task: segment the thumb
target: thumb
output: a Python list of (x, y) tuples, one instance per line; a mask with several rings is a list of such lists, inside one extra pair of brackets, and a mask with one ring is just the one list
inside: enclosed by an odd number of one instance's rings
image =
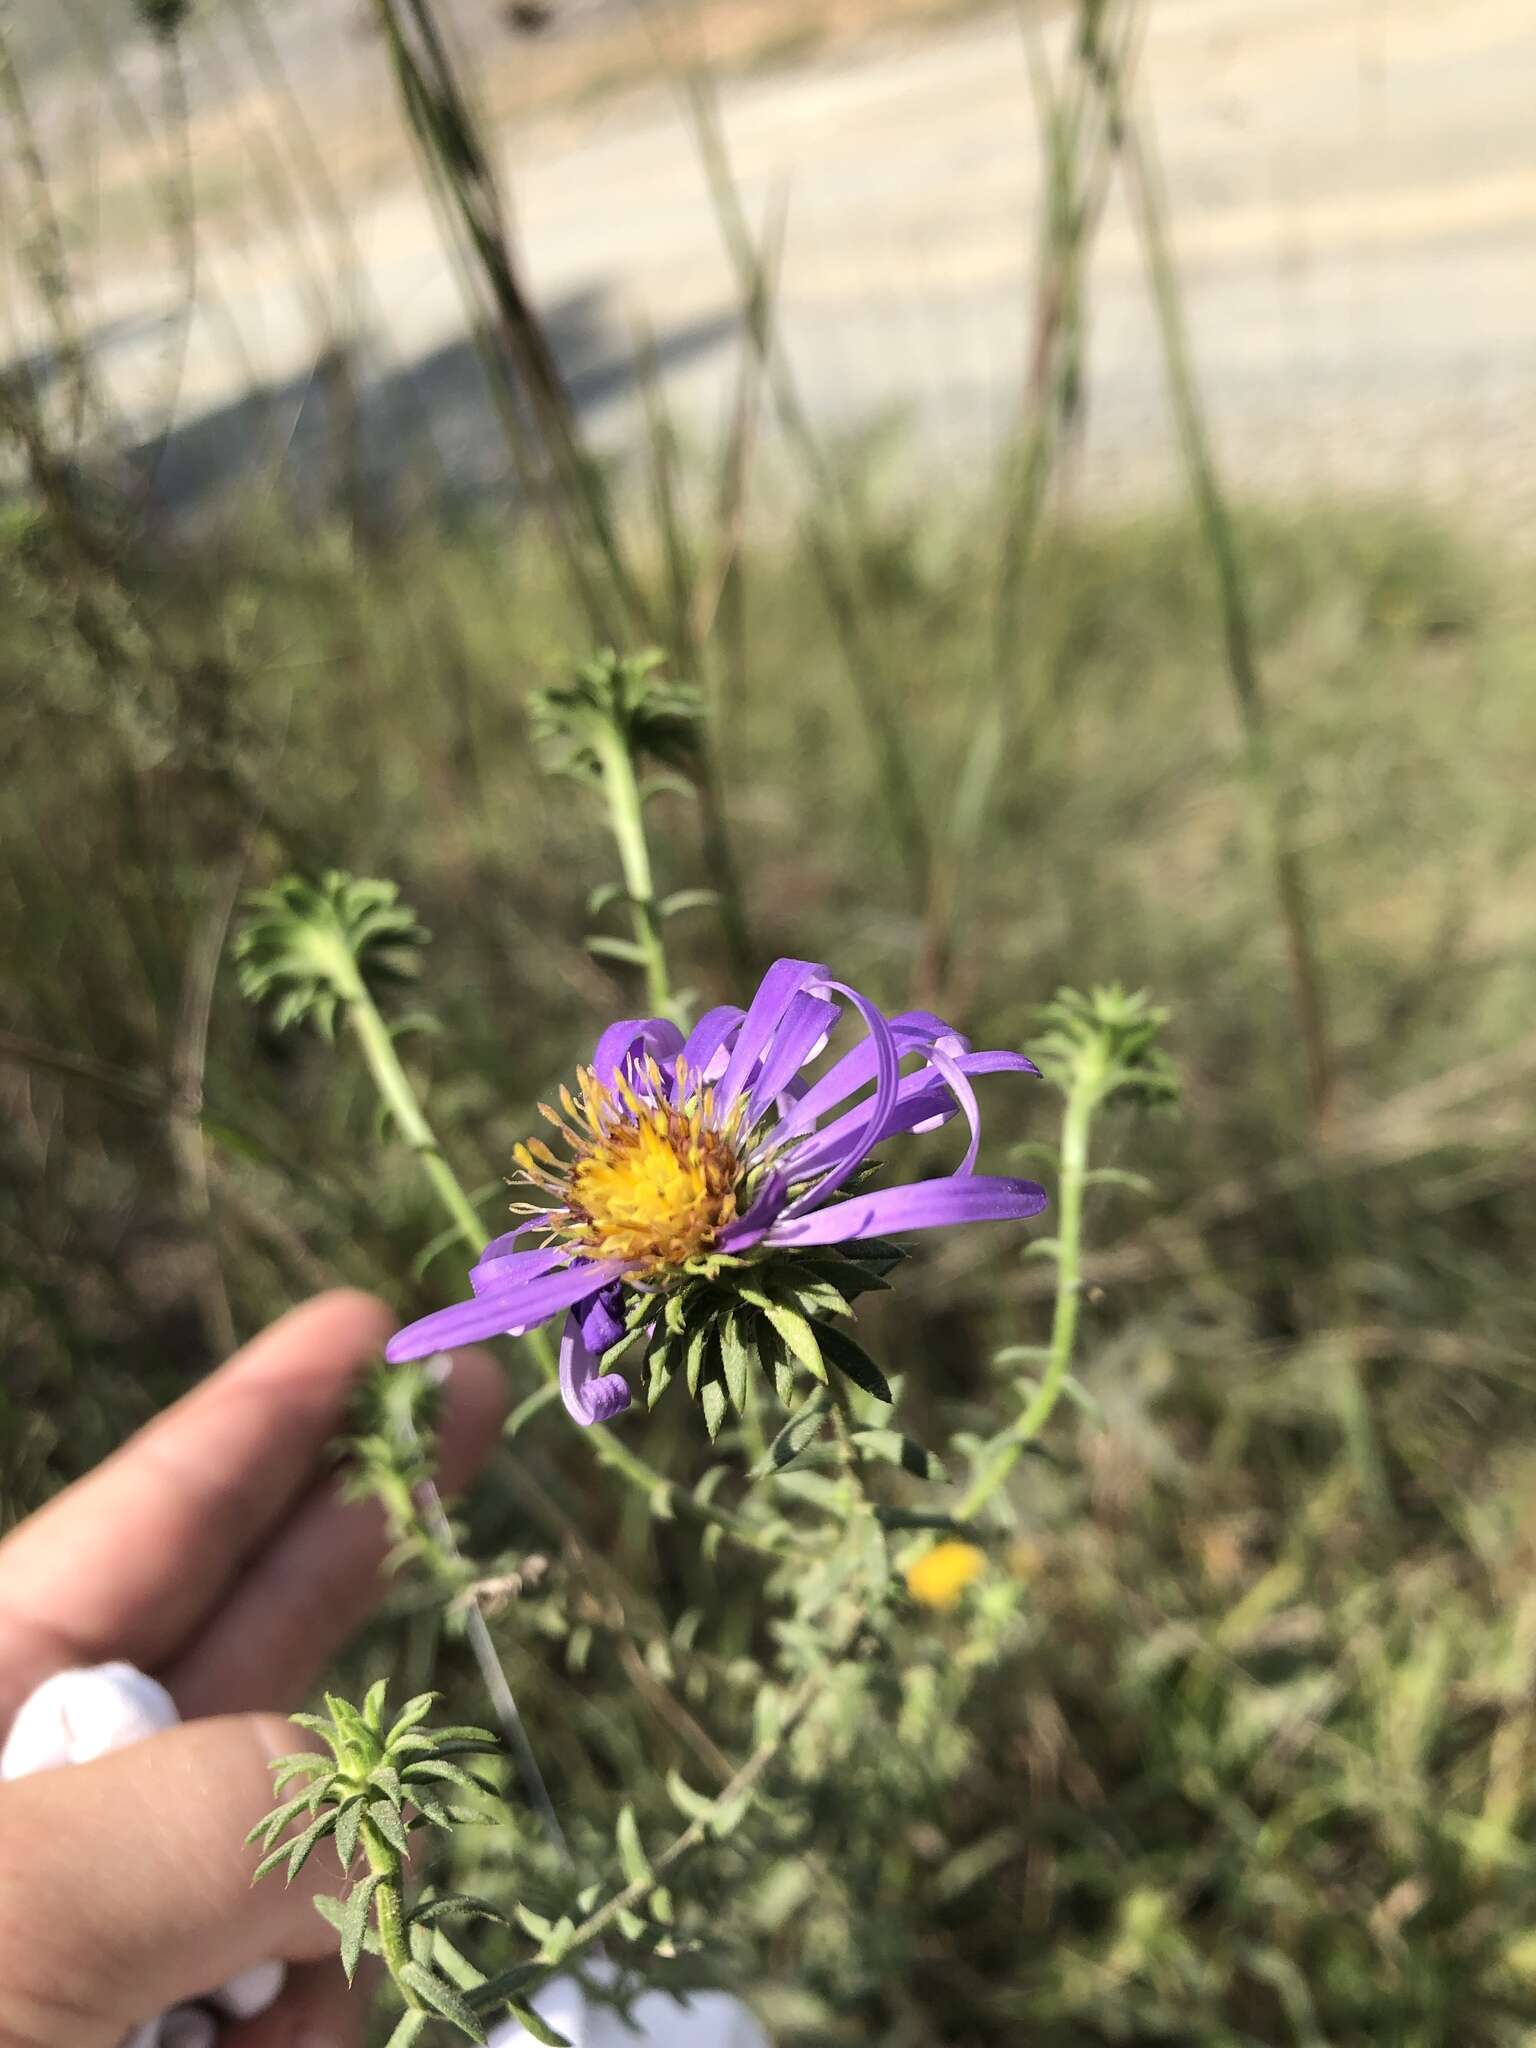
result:
[(268, 1759), (295, 1748), (294, 1730), (278, 1716), (248, 1715), (194, 1721), (80, 1766), (42, 1772), (0, 1788), (0, 2048), (18, 2040), (44, 2048), (112, 2048), (126, 2029), (181, 2000), (199, 1996), (261, 1960), (315, 1960), (332, 1952), (336, 1939), (310, 1903), (315, 1895), (340, 1883), (333, 1849), (324, 1844), (287, 1890), (279, 1872), (252, 1888), (251, 1875), (261, 1852), (242, 1842), (245, 1834), (273, 1805)]

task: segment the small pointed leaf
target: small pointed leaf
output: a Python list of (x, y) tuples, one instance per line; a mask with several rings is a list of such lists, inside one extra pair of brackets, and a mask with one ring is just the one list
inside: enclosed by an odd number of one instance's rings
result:
[(401, 1984), (412, 1991), (437, 2013), (474, 2041), (484, 2043), (486, 2039), (485, 2029), (478, 2015), (461, 1992), (435, 1971), (421, 1963), (412, 1961), (402, 1968), (399, 1974)]
[(348, 1983), (352, 1982), (369, 1928), (369, 1915), (373, 1894), (382, 1880), (381, 1874), (371, 1873), (352, 1888), (345, 1905), (339, 1929), (341, 1937), (341, 1958)]

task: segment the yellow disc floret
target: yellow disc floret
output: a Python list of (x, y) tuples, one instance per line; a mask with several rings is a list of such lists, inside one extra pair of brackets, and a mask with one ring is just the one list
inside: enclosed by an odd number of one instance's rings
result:
[(516, 1147), (514, 1155), (525, 1179), (557, 1199), (560, 1207), (529, 1210), (547, 1217), (550, 1228), (593, 1259), (620, 1259), (646, 1272), (680, 1265), (713, 1246), (721, 1229), (736, 1217), (741, 1166), (734, 1140), (741, 1116), (734, 1114), (717, 1127), (712, 1089), (685, 1095), (677, 1105), (670, 1102), (660, 1074), (651, 1062), (648, 1094), (640, 1094), (623, 1076), (605, 1088), (588, 1069), (579, 1072), (580, 1102), (561, 1089), (562, 1118), (544, 1104), (540, 1109), (570, 1145), (571, 1158), (562, 1161), (540, 1140)]

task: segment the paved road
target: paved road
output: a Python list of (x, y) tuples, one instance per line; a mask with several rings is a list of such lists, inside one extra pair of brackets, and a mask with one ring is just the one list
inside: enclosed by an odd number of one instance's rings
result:
[[(1152, 0), (1145, 65), (1203, 382), (1228, 470), (1249, 486), (1280, 491), (1384, 488), (1475, 500), (1516, 524), (1536, 520), (1536, 6), (1511, 0)], [(781, 304), (789, 350), (816, 419), (831, 431), (901, 407), (928, 467), (968, 476), (1009, 420), (1021, 373), (1037, 195), (1037, 158), (1017, 17), (1006, 11), (918, 35), (872, 40), (802, 71), (762, 73), (727, 88), (725, 114), (740, 178), (756, 214), (787, 197), (789, 225)], [(526, 262), (597, 433), (611, 446), (634, 441), (633, 337), (651, 331), (684, 424), (701, 440), (719, 421), (735, 363), (733, 295), (697, 160), (673, 101), (658, 88), (538, 124), (505, 143)], [(294, 284), (287, 244), (259, 238), (205, 256), (207, 300), (192, 335), (166, 485), (192, 494), (248, 459), (253, 421), (302, 448), (317, 442), (316, 307)], [(457, 482), (484, 478), (495, 446), (476, 398), (455, 287), (427, 207), (406, 186), (357, 208), (353, 224), (366, 275), (359, 297), (381, 383), (378, 447), (395, 448), (427, 433)], [(1092, 275), (1093, 334), (1084, 483), (1101, 496), (1157, 492), (1172, 474), (1166, 410), (1135, 233), (1117, 201), (1105, 218)], [(142, 271), (103, 284), (104, 358), (128, 408), (147, 420), (164, 376), (166, 279)], [(251, 374), (278, 394), (265, 413), (241, 400)]]

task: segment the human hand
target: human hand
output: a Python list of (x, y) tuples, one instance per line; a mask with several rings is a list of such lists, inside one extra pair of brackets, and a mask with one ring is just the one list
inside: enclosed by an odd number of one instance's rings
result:
[[(249, 1884), (255, 1856), (242, 1837), (272, 1805), (268, 1759), (296, 1747), (295, 1731), (273, 1711), (294, 1705), (379, 1596), (388, 1538), (375, 1505), (343, 1503), (324, 1462), (357, 1375), (395, 1326), (384, 1305), (360, 1293), (335, 1291), (293, 1311), (0, 1545), (0, 1738), (26, 1695), (54, 1671), (120, 1657), (161, 1679), (177, 1703), (184, 1724), (92, 1762), (0, 1784), (0, 2048), (112, 2048), (132, 2025), (272, 1957), (297, 1965), (273, 2008), (226, 2030), (227, 2048), (343, 2048), (359, 2031), (329, 1929), (309, 1902), (327, 1883), (317, 1857), (293, 1888)], [(483, 1353), (456, 1356), (441, 1438), (443, 1484), (462, 1485), (494, 1443), (504, 1406), (502, 1374)]]

